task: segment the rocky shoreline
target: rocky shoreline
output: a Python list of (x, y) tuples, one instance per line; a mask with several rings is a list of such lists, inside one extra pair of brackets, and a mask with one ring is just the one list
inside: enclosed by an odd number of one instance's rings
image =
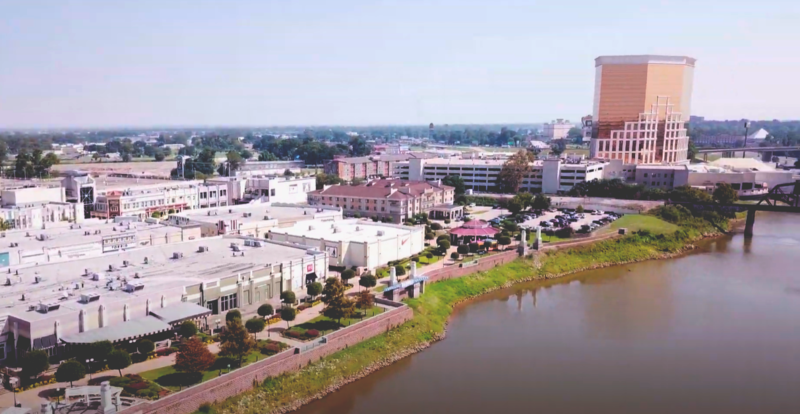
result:
[[(446, 337), (446, 324), (444, 331), (440, 334), (436, 334), (433, 340), (418, 344), (412, 347), (390, 355), (383, 359), (364, 368), (356, 374), (338, 380), (322, 391), (310, 397), (297, 400), (291, 404), (271, 411), (270, 414), (284, 414), (294, 411), (311, 402), (321, 399), (346, 385), (354, 382), (384, 367), (388, 366), (401, 359), (422, 351)], [(455, 302), (452, 306), (454, 308), (459, 305), (489, 293), (511, 287), (517, 284), (540, 280), (548, 280), (560, 278), (584, 271), (592, 270), (614, 266), (618, 266), (652, 260), (659, 260), (677, 258), (685, 255), (697, 249), (695, 242), (703, 240), (713, 239), (726, 236), (721, 233), (705, 233), (699, 238), (694, 240), (676, 252), (663, 253), (649, 258), (622, 262), (608, 262), (600, 263), (563, 273), (529, 277), (506, 282), (502, 285), (484, 290), (477, 294), (465, 297)]]

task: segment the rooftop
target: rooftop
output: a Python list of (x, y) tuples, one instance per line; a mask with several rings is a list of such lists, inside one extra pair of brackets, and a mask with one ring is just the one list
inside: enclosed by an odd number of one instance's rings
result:
[(313, 239), (319, 239), (323, 238), (327, 241), (348, 241), (365, 242), (389, 239), (408, 235), (415, 231), (421, 231), (421, 228), (409, 227), (399, 225), (376, 223), (364, 220), (352, 219), (347, 219), (342, 221), (332, 222), (308, 221), (297, 223), (291, 227), (273, 229), (269, 232), (297, 236), (304, 236)]
[(222, 220), (237, 220), (243, 223), (264, 221), (266, 216), (270, 216), (270, 220), (276, 220), (280, 223), (302, 220), (308, 220), (325, 215), (337, 216), (341, 214), (337, 208), (331, 208), (311, 207), (299, 205), (272, 203), (262, 203), (254, 202), (254, 203), (223, 207), (183, 211), (172, 215), (189, 218), (191, 221), (205, 223), (217, 223)]
[[(10, 230), (0, 233), (0, 251), (6, 251), (10, 248), (17, 250), (26, 250), (63, 247), (81, 245), (91, 243), (99, 243), (104, 236), (118, 234), (128, 231), (134, 231), (141, 237), (164, 235), (178, 231), (174, 228), (159, 224), (153, 224), (142, 222), (134, 222), (124, 223), (101, 219), (87, 219), (79, 223), (62, 222), (58, 223), (48, 223), (45, 229)], [(11, 247), (11, 243), (17, 243), (17, 246)]]
[(595, 66), (618, 64), (671, 64), (686, 65), (694, 67), (696, 59), (691, 57), (683, 56), (651, 55), (619, 55), (615, 56), (600, 56), (595, 59)]
[[(244, 246), (244, 237), (211, 237), (198, 240), (154, 247), (147, 247), (106, 254), (96, 257), (29, 267), (19, 269), (19, 275), (12, 273), (7, 275), (12, 285), (0, 286), (0, 315), (10, 313), (31, 320), (49, 317), (59, 313), (76, 312), (88, 305), (79, 301), (81, 295), (94, 293), (100, 295), (98, 303), (91, 302), (93, 307), (105, 302), (112, 303), (116, 301), (137, 296), (150, 297), (156, 292), (162, 292), (261, 268), (291, 260), (300, 259), (309, 254), (306, 247), (266, 241), (262, 242), (260, 247)], [(44, 313), (29, 310), (29, 306), (39, 303), (58, 304), (57, 308)], [(120, 289), (123, 281), (143, 283), (144, 289), (128, 293)], [(237, 247), (244, 255), (233, 255), (231, 244), (236, 243)], [(74, 288), (82, 283), (84, 288)], [(200, 246), (207, 248), (202, 253)], [(111, 291), (106, 286), (115, 287)]]
[(325, 196), (343, 196), (394, 199), (399, 200), (421, 195), (426, 192), (430, 192), (446, 190), (451, 190), (454, 188), (449, 186), (422, 181), (388, 180), (375, 180), (359, 185), (335, 185), (327, 187), (322, 190), (318, 190), (308, 193)]

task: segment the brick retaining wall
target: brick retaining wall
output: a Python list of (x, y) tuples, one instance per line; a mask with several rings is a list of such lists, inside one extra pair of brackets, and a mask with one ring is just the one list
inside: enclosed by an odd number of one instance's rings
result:
[(458, 265), (453, 265), (432, 271), (425, 274), (429, 279), (428, 282), (433, 283), (444, 280), (461, 277), (478, 272), (485, 271), (500, 265), (508, 263), (514, 260), (519, 256), (516, 250), (511, 250), (478, 259), (478, 264), (470, 267), (458, 267)]
[(202, 403), (221, 401), (252, 389), (254, 380), (260, 383), (268, 377), (274, 377), (286, 372), (298, 370), (312, 362), (387, 331), (413, 318), (413, 311), (407, 306), (395, 303), (396, 307), (379, 315), (334, 332), (326, 336), (326, 343), (296, 354), (293, 348), (220, 377), (170, 395), (160, 400), (132, 406), (120, 412), (126, 414), (146, 414), (153, 413), (188, 414), (197, 410)]

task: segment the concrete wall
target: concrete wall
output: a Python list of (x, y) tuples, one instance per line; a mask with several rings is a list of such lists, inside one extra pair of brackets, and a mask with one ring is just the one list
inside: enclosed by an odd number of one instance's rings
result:
[(126, 414), (148, 414), (152, 413), (179, 414), (189, 414), (197, 410), (202, 403), (218, 402), (253, 389), (254, 381), (260, 383), (269, 377), (274, 377), (287, 372), (296, 371), (307, 365), (348, 347), (385, 332), (413, 318), (413, 311), (407, 306), (395, 303), (397, 307), (377, 316), (332, 333), (326, 336), (327, 342), (312, 348), (305, 344), (302, 351), (298, 348), (292, 348), (279, 354), (186, 390), (172, 394), (160, 400), (136, 405), (120, 412)]

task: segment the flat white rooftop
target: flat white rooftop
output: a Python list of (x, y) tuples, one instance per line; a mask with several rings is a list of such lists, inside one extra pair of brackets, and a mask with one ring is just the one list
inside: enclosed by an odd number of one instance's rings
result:
[[(154, 293), (182, 287), (265, 267), (291, 260), (298, 260), (309, 254), (307, 248), (263, 241), (262, 247), (243, 246), (246, 238), (220, 236), (162, 246), (133, 249), (85, 259), (35, 266), (19, 269), (19, 276), (13, 272), (0, 275), (0, 315), (10, 313), (31, 320), (79, 310), (88, 305), (78, 302), (81, 294), (100, 293), (99, 303), (92, 302), (92, 306), (138, 296), (152, 297)], [(144, 290), (129, 293), (116, 289), (112, 291), (105, 287), (110, 282), (117, 288), (123, 279), (144, 283)], [(45, 314), (28, 310), (28, 306), (39, 303), (60, 303), (60, 308)], [(237, 243), (239, 251), (235, 257), (230, 243)], [(13, 283), (9, 286), (2, 285), (7, 277)], [(75, 289), (75, 285), (82, 283), (84, 288)], [(207, 251), (199, 252), (201, 246), (207, 247)], [(101, 280), (93, 280), (93, 273)], [(37, 276), (41, 278), (40, 282), (34, 281)], [(180, 258), (172, 257), (176, 252)]]
[(422, 229), (397, 225), (377, 223), (365, 220), (353, 219), (349, 219), (333, 222), (309, 221), (299, 222), (290, 227), (272, 229), (270, 233), (284, 234), (312, 239), (324, 239), (328, 241), (340, 241), (371, 242), (405, 236), (415, 231), (422, 231)]
[(319, 215), (329, 215), (334, 216), (342, 214), (337, 210), (328, 208), (321, 211), (319, 206), (310, 207), (298, 205), (285, 205), (265, 203), (253, 203), (249, 204), (194, 210), (187, 210), (173, 215), (186, 217), (195, 222), (215, 224), (220, 221), (237, 220), (242, 223), (264, 221), (267, 215), (273, 220), (278, 220), (279, 223), (301, 220), (310, 220)]
[[(135, 230), (140, 237), (153, 235), (157, 236), (179, 231), (176, 228), (159, 224), (151, 224), (143, 222), (121, 223), (116, 223), (112, 220), (98, 219), (88, 219), (78, 223), (49, 223), (45, 229), (8, 230), (1, 233), (0, 242), (0, 251), (5, 251), (9, 249), (20, 250), (63, 247), (94, 243), (99, 243), (103, 237)], [(17, 247), (11, 247), (11, 243), (18, 243)], [(84, 234), (89, 231), (89, 235)]]

